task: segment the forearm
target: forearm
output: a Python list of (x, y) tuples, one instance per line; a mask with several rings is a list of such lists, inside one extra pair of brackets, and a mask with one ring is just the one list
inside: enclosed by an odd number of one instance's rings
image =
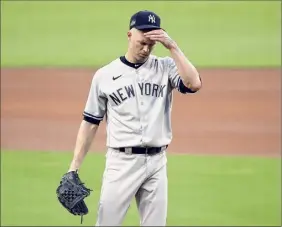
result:
[(185, 86), (195, 91), (200, 89), (201, 87), (201, 80), (198, 72), (191, 62), (189, 61), (179, 47), (175, 44), (170, 50), (171, 57), (173, 58), (177, 67), (178, 71), (179, 74)]
[(73, 159), (70, 166), (69, 171), (74, 171), (79, 169), (87, 153), (96, 134), (98, 127), (98, 125), (92, 124), (83, 120), (80, 126), (78, 133), (74, 152)]

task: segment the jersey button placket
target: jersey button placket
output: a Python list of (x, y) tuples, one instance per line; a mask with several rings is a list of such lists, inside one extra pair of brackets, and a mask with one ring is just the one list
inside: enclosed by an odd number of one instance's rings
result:
[(139, 103), (140, 111), (140, 126), (139, 130), (141, 134), (141, 145), (145, 145), (144, 140), (144, 133), (145, 120), (144, 116), (146, 115), (145, 110), (146, 107), (145, 106), (144, 85), (145, 80), (142, 76), (139, 71), (137, 68), (136, 73), (139, 83), (144, 84), (142, 85), (143, 89), (142, 92), (140, 91)]
[[(139, 108), (139, 115), (140, 113), (139, 119), (140, 119), (139, 123), (139, 127), (138, 132), (139, 132), (141, 136), (140, 140), (141, 146), (143, 143), (143, 131), (142, 120), (143, 110), (143, 106), (142, 93), (139, 89), (138, 91), (138, 96), (137, 100)], [(136, 79), (137, 83), (142, 83), (143, 81), (139, 74), (138, 69), (135, 70), (136, 75)], [(139, 88), (139, 85), (136, 86)]]
[(142, 135), (142, 146), (144, 143), (143, 139), (144, 137), (144, 114), (145, 116), (144, 107), (144, 98), (141, 93), (140, 100), (140, 111), (141, 115), (140, 118), (140, 132)]
[[(144, 103), (142, 94), (141, 93), (140, 100), (140, 105), (143, 112), (143, 107)], [(144, 80), (141, 76), (140, 78), (140, 82), (143, 83)], [(143, 86), (144, 86), (144, 85), (143, 84)], [(144, 90), (143, 91), (144, 93)]]
[(140, 127), (140, 131), (142, 131), (143, 127), (143, 122), (144, 108), (144, 104), (142, 94), (140, 97), (140, 114), (141, 114), (140, 118), (140, 122), (141, 126)]

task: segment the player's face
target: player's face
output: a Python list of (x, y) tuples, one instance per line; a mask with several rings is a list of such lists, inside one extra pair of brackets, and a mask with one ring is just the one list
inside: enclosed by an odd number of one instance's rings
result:
[(136, 29), (132, 29), (131, 31), (131, 35), (129, 35), (129, 49), (132, 55), (136, 62), (144, 62), (148, 58), (152, 51), (156, 43), (156, 42), (144, 37), (143, 32)]

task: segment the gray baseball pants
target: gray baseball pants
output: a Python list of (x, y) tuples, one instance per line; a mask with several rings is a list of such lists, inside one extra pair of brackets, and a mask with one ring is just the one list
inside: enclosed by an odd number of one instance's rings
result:
[(140, 219), (140, 226), (166, 226), (167, 208), (167, 186), (168, 182), (167, 177), (167, 166), (166, 168), (167, 159), (165, 150), (155, 155), (131, 154), (124, 153), (109, 147), (106, 156), (106, 164), (104, 172), (101, 192), (98, 210), (96, 226), (121, 226), (131, 202), (134, 197), (135, 197)]

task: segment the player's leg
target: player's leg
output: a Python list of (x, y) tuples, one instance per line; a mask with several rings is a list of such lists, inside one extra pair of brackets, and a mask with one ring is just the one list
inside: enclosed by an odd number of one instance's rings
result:
[(145, 182), (138, 191), (136, 195), (136, 201), (140, 216), (140, 226), (166, 226), (167, 210), (167, 195), (168, 193), (167, 188), (168, 184), (166, 163), (159, 169), (148, 179)]
[(144, 160), (140, 160), (136, 155), (128, 155), (124, 153), (109, 149), (107, 153), (106, 165), (104, 173), (102, 186), (98, 210), (96, 226), (121, 226), (124, 219), (133, 197), (136, 193), (145, 177), (144, 170), (141, 166), (144, 164)]

